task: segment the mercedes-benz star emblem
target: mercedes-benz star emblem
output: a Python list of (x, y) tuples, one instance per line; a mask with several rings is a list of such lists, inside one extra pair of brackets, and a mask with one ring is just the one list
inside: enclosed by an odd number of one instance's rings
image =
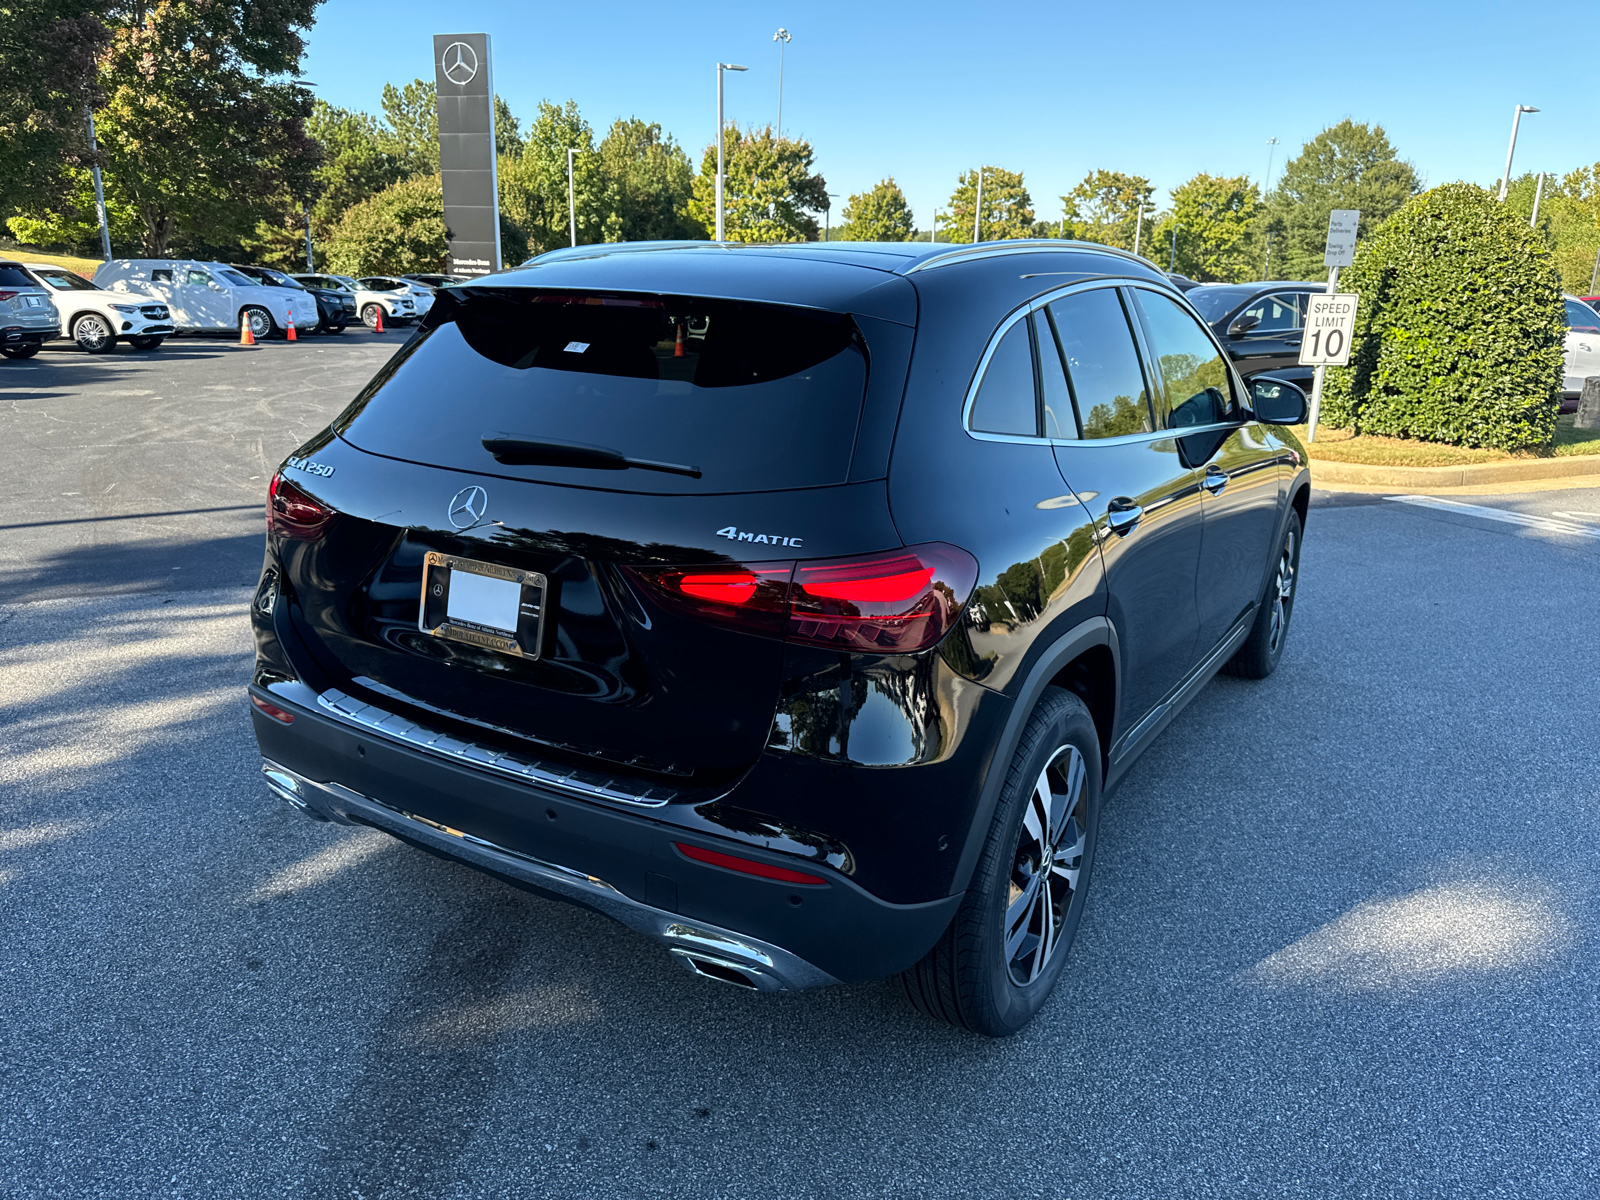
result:
[(482, 486), (471, 486), (461, 490), (451, 499), (448, 510), (448, 517), (452, 525), (458, 529), (465, 530), (481, 521), (487, 509), (487, 492)]
[(450, 44), (444, 51), (441, 62), (443, 72), (447, 79), (458, 86), (465, 86), (475, 78), (479, 68), (478, 58), (473, 48), (467, 43), (458, 41)]

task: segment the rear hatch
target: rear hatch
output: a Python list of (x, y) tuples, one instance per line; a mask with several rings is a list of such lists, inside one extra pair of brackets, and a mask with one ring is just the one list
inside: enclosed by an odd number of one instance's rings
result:
[(0, 263), (0, 324), (27, 329), (53, 328), (59, 320), (50, 291), (36, 282), (24, 268), (16, 264)]
[(275, 535), (299, 642), (321, 682), (408, 716), (522, 754), (571, 759), (689, 788), (723, 786), (752, 765), (769, 735), (783, 664), (783, 598), (795, 560), (872, 554), (900, 546), (889, 516), (882, 468), (909, 357), (910, 328), (869, 317), (755, 301), (482, 286), (442, 293), (425, 329), (386, 366), (321, 440), (291, 460), (283, 475), (286, 500), (311, 502), (297, 528), (284, 504)]

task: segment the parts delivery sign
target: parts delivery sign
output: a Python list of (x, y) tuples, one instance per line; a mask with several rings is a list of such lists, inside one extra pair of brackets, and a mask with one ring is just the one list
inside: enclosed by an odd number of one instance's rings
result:
[(1323, 366), (1346, 366), (1349, 360), (1355, 317), (1359, 298), (1357, 294), (1324, 293), (1307, 295), (1308, 305), (1299, 359), (1300, 365)]

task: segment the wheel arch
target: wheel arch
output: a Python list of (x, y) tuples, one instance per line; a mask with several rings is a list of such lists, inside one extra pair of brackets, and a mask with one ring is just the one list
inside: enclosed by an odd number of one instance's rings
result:
[(1109, 747), (1115, 735), (1115, 719), (1120, 677), (1120, 651), (1115, 628), (1106, 616), (1096, 616), (1079, 623), (1056, 639), (1036, 658), (1019, 687), (992, 756), (954, 875), (952, 895), (966, 891), (975, 869), (1007, 775), (1007, 767), (1018, 746), (1028, 718), (1046, 687), (1055, 685), (1079, 696), (1088, 708), (1097, 728), (1102, 752), (1102, 782), (1109, 765)]

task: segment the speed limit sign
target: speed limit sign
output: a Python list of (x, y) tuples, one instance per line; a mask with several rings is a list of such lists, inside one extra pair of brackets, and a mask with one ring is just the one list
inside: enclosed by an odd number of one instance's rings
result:
[(1300, 365), (1317, 366), (1344, 366), (1348, 364), (1359, 296), (1355, 294), (1317, 293), (1307, 295), (1308, 305), (1299, 358)]

